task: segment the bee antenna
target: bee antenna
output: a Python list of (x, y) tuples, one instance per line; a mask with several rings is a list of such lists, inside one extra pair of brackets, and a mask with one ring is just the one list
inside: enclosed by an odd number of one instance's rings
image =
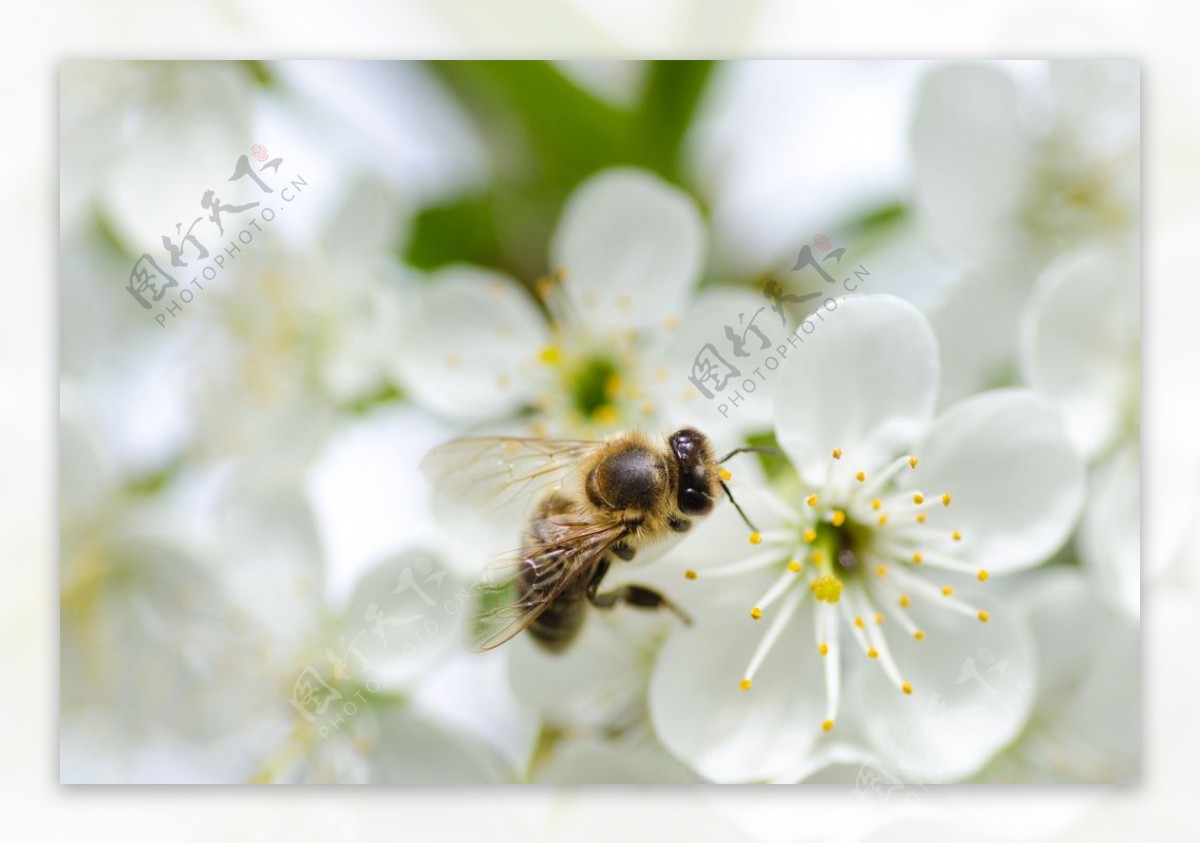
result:
[(749, 518), (735, 499), (730, 489), (723, 479), (718, 481), (722, 489), (739, 515), (752, 532), (757, 533), (759, 532), (757, 528)]
[(742, 453), (761, 453), (780, 457), (784, 456), (782, 451), (778, 448), (761, 446), (743, 446), (733, 450), (716, 462), (723, 463), (735, 456)]

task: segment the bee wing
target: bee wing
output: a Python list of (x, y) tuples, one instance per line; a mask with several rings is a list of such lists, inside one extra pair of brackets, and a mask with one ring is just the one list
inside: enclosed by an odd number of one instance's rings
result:
[[(526, 628), (568, 587), (592, 569), (610, 547), (625, 534), (625, 527), (619, 522), (586, 523), (575, 521), (565, 521), (562, 515), (532, 522), (530, 534), (544, 539), (505, 556), (487, 570), (474, 587), (474, 609), (468, 645), (479, 651), (492, 649), (507, 641)], [(523, 574), (531, 571), (537, 576), (525, 578)]]
[(453, 440), (432, 449), (421, 461), (421, 469), (438, 490), (457, 500), (486, 511), (500, 511), (518, 502), (526, 505), (549, 487), (561, 483), (572, 467), (604, 443), (597, 441), (575, 441), (509, 437), (468, 437)]

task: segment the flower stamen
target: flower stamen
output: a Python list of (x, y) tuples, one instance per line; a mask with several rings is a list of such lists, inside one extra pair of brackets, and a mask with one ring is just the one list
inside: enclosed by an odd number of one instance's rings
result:
[(775, 644), (795, 613), (800, 604), (803, 593), (799, 591), (793, 591), (786, 600), (781, 611), (771, 623), (755, 651), (741, 681), (741, 687), (744, 691), (749, 689), (755, 675), (768, 654)]

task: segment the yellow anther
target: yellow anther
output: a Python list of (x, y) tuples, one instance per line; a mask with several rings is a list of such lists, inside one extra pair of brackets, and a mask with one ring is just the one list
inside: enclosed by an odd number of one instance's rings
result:
[(990, 617), (989, 613), (981, 610), (978, 614), (979, 621), (984, 622), (989, 621)]
[(758, 532), (752, 532), (749, 536), (749, 540), (750, 544), (755, 545), (759, 545), (762, 541), (762, 535)]
[(825, 575), (813, 581), (811, 588), (817, 600), (829, 603), (836, 603), (840, 598), (843, 586), (842, 582), (832, 575)]
[(829, 652), (829, 646), (825, 643), (821, 643), (819, 646), (819, 653), (823, 656), (827, 656)]
[(816, 506), (818, 502), (818, 497), (816, 494), (812, 494), (806, 498), (806, 504), (810, 506)]
[(811, 552), (810, 559), (813, 563), (818, 565), (824, 561), (824, 555), (822, 551), (818, 549)]
[(913, 503), (919, 505), (923, 504), (925, 500), (924, 496), (920, 493), (914, 493), (913, 498)]
[(887, 514), (881, 514), (878, 519), (878, 525), (882, 527), (882, 526), (886, 525), (888, 518)]
[(606, 397), (611, 399), (619, 396), (623, 386), (623, 380), (619, 374), (613, 373), (606, 378), (604, 384), (604, 390)]
[(834, 527), (840, 527), (844, 524), (846, 517), (845, 512), (838, 510), (832, 513), (831, 522)]
[(857, 482), (864, 482), (866, 478), (865, 472), (860, 471), (855, 474)]
[(802, 536), (805, 543), (810, 543), (814, 542), (817, 536), (816, 530), (810, 528), (805, 531)]
[(906, 682), (902, 684), (901, 688), (904, 694), (908, 695), (912, 695), (912, 686), (910, 682)]
[(887, 573), (887, 568), (881, 565), (877, 567), (876, 571), (877, 577), (884, 577)]
[(822, 729), (827, 732), (833, 729), (834, 725), (834, 721), (826, 719), (822, 724)]
[(793, 559), (788, 564), (788, 570), (793, 573), (801, 571), (802, 567), (802, 563), (798, 561)]
[(917, 641), (921, 641), (925, 638), (925, 634), (923, 630), (918, 629), (914, 631), (914, 637)]
[(898, 599), (898, 604), (903, 608), (907, 608), (910, 604), (910, 599), (907, 595), (901, 594)]
[(917, 565), (922, 564), (923, 560), (922, 555), (918, 552), (914, 552), (911, 558), (913, 563)]
[(552, 365), (558, 363), (561, 359), (561, 354), (559, 349), (554, 346), (547, 346), (541, 350), (539, 357), (543, 363)]
[(878, 651), (872, 647), (867, 652), (867, 656), (873, 659), (878, 657)]
[(748, 678), (740, 681), (739, 685), (741, 690), (746, 691), (751, 689), (752, 685), (752, 681)]
[(618, 417), (617, 410), (611, 405), (606, 404), (598, 407), (594, 410), (592, 416), (593, 420), (602, 425), (612, 425), (617, 421)]
[(927, 517), (925, 513), (920, 513), (916, 515), (915, 519), (917, 523), (924, 524), (926, 521)]
[(915, 469), (918, 464), (918, 459), (915, 457), (909, 457), (908, 463), (911, 469)]
[(753, 607), (750, 612), (752, 619), (757, 620), (761, 619), (763, 614), (761, 608), (757, 607)]
[(864, 624), (862, 617), (855, 617), (854, 623), (857, 628), (863, 628)]
[(721, 480), (726, 481), (731, 480), (732, 476), (730, 471), (722, 468), (719, 472), (719, 476)]
[(989, 577), (989, 572), (985, 569), (983, 569), (978, 572), (977, 576), (978, 580), (982, 582), (987, 580)]
[(941, 591), (944, 596), (948, 597), (953, 594), (953, 588), (949, 585), (942, 587)]
[(843, 452), (840, 448), (834, 448), (831, 453), (833, 458), (839, 460), (842, 456)]
[(962, 537), (961, 533), (957, 530), (952, 533), (951, 538), (955, 541), (961, 541)]
[(944, 506), (949, 506), (951, 502), (952, 498), (949, 493), (943, 493), (941, 496), (941, 500)]
[(874, 616), (874, 620), (876, 624), (882, 624), (884, 620), (884, 617), (882, 613), (876, 613)]
[(873, 499), (871, 503), (872, 510), (878, 510), (882, 507), (882, 502), (878, 499)]
[(685, 572), (686, 579), (693, 580), (697, 579), (697, 574), (695, 570), (687, 569)]

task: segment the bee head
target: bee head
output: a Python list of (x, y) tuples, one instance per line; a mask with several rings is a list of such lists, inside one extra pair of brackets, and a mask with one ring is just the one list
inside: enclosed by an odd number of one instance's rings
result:
[(678, 466), (678, 478), (677, 504), (682, 513), (690, 515), (705, 515), (713, 508), (715, 496), (711, 452), (707, 437), (696, 429), (684, 428), (672, 433), (668, 440)]

